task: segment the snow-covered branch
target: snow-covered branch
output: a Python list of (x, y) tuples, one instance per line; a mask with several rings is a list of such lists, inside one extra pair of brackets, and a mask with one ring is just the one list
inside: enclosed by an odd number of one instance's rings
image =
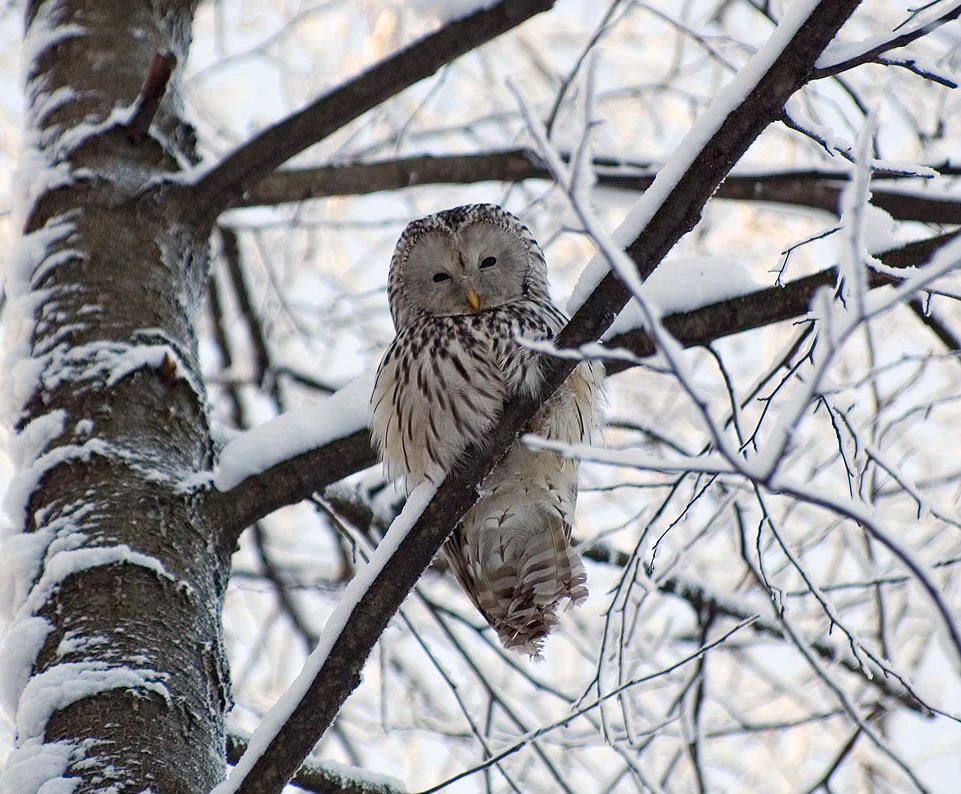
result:
[(954, 0), (945, 3), (934, 2), (913, 11), (917, 17), (890, 34), (882, 34), (861, 42), (837, 41), (831, 44), (818, 60), (814, 80), (839, 74), (866, 63), (877, 62), (889, 65), (910, 65), (916, 72), (950, 87), (956, 87), (957, 83), (943, 75), (934, 67), (923, 67), (908, 55), (898, 59), (883, 59), (883, 55), (891, 50), (905, 47), (936, 29), (958, 18), (961, 13), (961, 2)]

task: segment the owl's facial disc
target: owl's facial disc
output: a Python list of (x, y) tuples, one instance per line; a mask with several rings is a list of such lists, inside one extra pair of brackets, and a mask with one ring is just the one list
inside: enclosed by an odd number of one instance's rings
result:
[(477, 313), (522, 298), (525, 292), (525, 279), (529, 263), (527, 247), (516, 235), (492, 223), (476, 222), (451, 232), (435, 231), (424, 234), (413, 243), (404, 268), (404, 281), (408, 296), (413, 304), (434, 315), (443, 316)]

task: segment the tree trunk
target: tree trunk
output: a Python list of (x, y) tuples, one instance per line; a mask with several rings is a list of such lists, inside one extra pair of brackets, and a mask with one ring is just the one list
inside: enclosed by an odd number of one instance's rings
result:
[[(193, 324), (208, 265), (206, 245), (157, 186), (161, 177), (189, 163), (193, 156), (190, 129), (176, 116), (179, 72), (175, 69), (164, 94), (164, 65), (186, 61), (194, 3), (189, 0), (158, 4), (142, 0), (39, 0), (26, 9), (26, 144), (22, 164), (24, 235), (11, 266), (9, 291), (21, 338), (9, 340), (8, 418), (19, 430), (20, 467), (10, 508), (23, 533), (10, 544), (7, 563), (20, 591), (10, 645), (24, 660), (16, 689), (18, 748), (8, 765), (6, 784), (16, 791), (36, 791), (48, 778), (81, 778), (76, 790), (206, 792), (224, 775), (224, 715), (229, 702), (220, 615), (231, 555), (192, 507), (189, 476), (210, 468), (213, 455)], [(153, 62), (154, 78), (134, 107)], [(155, 120), (153, 101), (163, 98)]]

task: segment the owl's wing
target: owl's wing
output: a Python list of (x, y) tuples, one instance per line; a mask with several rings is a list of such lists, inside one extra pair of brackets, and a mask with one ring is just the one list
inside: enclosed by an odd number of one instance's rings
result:
[[(554, 452), (515, 444), (484, 483), (481, 497), (462, 519), (443, 550), (460, 584), (497, 633), (505, 647), (538, 657), (544, 638), (558, 621), (558, 609), (565, 599), (576, 605), (587, 597), (585, 568), (570, 541), (577, 488), (577, 462)], [(588, 438), (593, 425), (598, 373), (586, 363), (580, 366), (533, 419), (533, 429), (538, 434), (573, 443)]]
[(551, 340), (565, 322), (564, 315), (547, 301), (529, 299), (505, 306), (499, 314), (497, 327), (492, 329), (491, 337), (493, 346), (492, 354), (498, 368), (502, 374), (508, 396), (521, 393), (532, 394), (536, 392), (542, 380), (542, 355), (519, 340), (542, 341)]

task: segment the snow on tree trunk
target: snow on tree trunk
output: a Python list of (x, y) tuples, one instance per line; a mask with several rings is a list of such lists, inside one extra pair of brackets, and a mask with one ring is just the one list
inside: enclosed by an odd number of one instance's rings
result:
[(177, 118), (177, 69), (165, 93), (148, 135), (140, 122), (130, 123), (145, 78), (161, 53), (185, 62), (194, 2), (39, 0), (27, 8), (25, 45), (26, 137), (19, 177), (23, 236), (9, 264), (8, 288), (16, 321), (7, 324), (5, 417), (18, 431), (19, 468), (7, 506), (15, 524), (3, 560), (4, 601), (15, 617), (3, 656), (3, 691), (17, 716), (17, 749), (6, 765), (4, 792), (33, 793), (51, 779), (50, 790), (207, 792), (224, 773), (224, 716), (228, 703), (220, 611), (231, 549), (220, 548), (194, 508), (184, 478), (211, 465), (212, 453), (193, 322), (207, 270), (206, 235), (192, 229), (159, 187), (158, 177), (188, 165), (193, 156), (191, 130)]

